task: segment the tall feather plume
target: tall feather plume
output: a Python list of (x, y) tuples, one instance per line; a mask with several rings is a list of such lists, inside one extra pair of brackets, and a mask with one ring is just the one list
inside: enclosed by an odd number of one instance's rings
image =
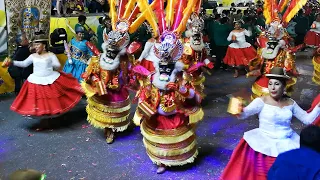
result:
[(198, 2), (196, 6), (195, 12), (198, 14), (200, 13), (202, 4), (202, 0), (198, 0)]
[(186, 0), (179, 0), (178, 6), (177, 8), (177, 12), (175, 16), (175, 17), (174, 26), (173, 24), (172, 30), (176, 29), (179, 25), (182, 19), (183, 10), (186, 5)]
[(282, 19), (284, 23), (289, 23), (290, 21), (298, 12), (307, 2), (309, 0), (292, 0), (290, 3), (289, 7), (286, 10), (284, 14)]
[(167, 0), (166, 15), (165, 19), (166, 21), (166, 25), (168, 29), (171, 28), (172, 24), (173, 24), (174, 14), (174, 7), (176, 0)]
[(136, 0), (129, 0), (127, 4), (126, 5), (125, 11), (122, 18), (124, 19), (128, 19), (130, 15), (130, 14), (134, 9)]
[(140, 25), (146, 20), (147, 20), (151, 27), (152, 27), (153, 33), (156, 37), (158, 34), (158, 28), (155, 16), (153, 12), (152, 6), (147, 3), (147, 1), (143, 0), (137, 0), (137, 3), (140, 9), (140, 11), (142, 11), (141, 15), (131, 24), (129, 28), (129, 32), (131, 33), (135, 32)]
[(116, 28), (117, 17), (116, 10), (116, 0), (108, 0), (108, 2), (110, 6), (109, 15), (111, 19), (112, 29), (115, 30)]
[(121, 19), (123, 16), (125, 9), (125, 7), (128, 1), (126, 0), (120, 0), (118, 10), (118, 17)]
[(278, 6), (278, 12), (281, 13), (283, 12), (285, 8), (288, 4), (289, 0), (281, 0)]
[(277, 10), (278, 6), (276, 4), (276, 0), (265, 0), (264, 2), (264, 6), (263, 10), (264, 9), (263, 13), (266, 20), (266, 24), (270, 24), (271, 23), (273, 19), (275, 14), (274, 11)]
[(198, 0), (189, 0), (187, 4), (187, 6), (184, 10), (183, 13), (183, 17), (180, 24), (179, 24), (178, 28), (174, 30), (176, 33), (180, 34), (185, 31), (187, 22), (190, 17), (191, 14), (193, 9), (194, 9), (196, 4), (197, 4)]

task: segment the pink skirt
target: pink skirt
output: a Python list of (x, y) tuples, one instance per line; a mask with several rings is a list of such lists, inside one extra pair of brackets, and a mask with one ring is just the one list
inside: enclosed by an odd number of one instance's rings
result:
[(317, 33), (312, 31), (308, 31), (305, 37), (304, 42), (306, 45), (310, 46), (314, 46), (318, 47), (320, 44), (320, 33)]
[(233, 152), (231, 158), (223, 172), (221, 178), (219, 179), (224, 180), (267, 180), (267, 175), (269, 170), (273, 164), (276, 159), (275, 157), (271, 157), (255, 151), (250, 147), (244, 139), (241, 139), (241, 140)]
[(230, 66), (238, 66), (243, 65), (247, 66), (248, 65), (250, 61), (254, 60), (257, 56), (257, 53), (255, 49), (251, 46), (250, 47), (244, 48), (234, 48), (228, 47), (226, 55), (224, 58), (224, 63)]

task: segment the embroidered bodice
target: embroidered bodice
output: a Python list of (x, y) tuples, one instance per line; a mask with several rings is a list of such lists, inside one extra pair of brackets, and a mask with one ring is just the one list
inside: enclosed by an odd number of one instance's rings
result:
[(251, 36), (251, 33), (249, 31), (245, 30), (244, 30), (240, 32), (232, 31), (231, 31), (227, 39), (229, 41), (233, 40), (232, 39), (232, 36), (235, 36), (236, 38), (236, 42), (231, 43), (229, 46), (229, 47), (234, 48), (246, 48), (251, 46), (251, 44), (246, 42), (245, 36)]
[(313, 24), (315, 24), (316, 28), (315, 26), (315, 29), (311, 29), (309, 30), (317, 33), (320, 33), (320, 22), (314, 21)]
[(93, 55), (92, 51), (88, 48), (86, 44), (87, 40), (77, 41), (74, 37), (71, 41), (70, 46), (71, 56), (73, 60), (78, 60), (84, 63), (87, 63), (88, 59)]
[(260, 98), (256, 98), (246, 107), (244, 108), (243, 112), (240, 117), (241, 119), (246, 118), (252, 115), (257, 114), (259, 115), (259, 128), (254, 129), (244, 133), (244, 137), (243, 137), (252, 149), (256, 151), (269, 156), (276, 157), (281, 153), (294, 149), (299, 148), (299, 142), (300, 138), (298, 134), (290, 127), (292, 118), (294, 116), (298, 119), (305, 124), (310, 124), (318, 117), (320, 113), (320, 109), (318, 106), (314, 108), (312, 112), (308, 113), (299, 107), (297, 103), (293, 101), (293, 104), (286, 106), (282, 108), (264, 103), (264, 101)]
[(53, 70), (54, 68), (58, 69), (61, 65), (58, 59), (55, 54), (51, 53), (48, 53), (48, 54), (40, 56), (36, 54), (31, 54), (26, 60), (22, 61), (13, 61), (13, 65), (20, 67), (28, 67), (29, 65), (33, 63), (33, 73), (29, 76), (27, 80), (31, 83), (45, 85), (51, 84), (60, 76), (59, 72)]

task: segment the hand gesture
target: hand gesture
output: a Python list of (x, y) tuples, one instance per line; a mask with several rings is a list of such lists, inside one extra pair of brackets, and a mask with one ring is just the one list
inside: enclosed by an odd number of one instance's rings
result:
[(73, 63), (71, 59), (68, 59), (69, 64), (73, 64)]
[(5, 58), (4, 62), (2, 63), (2, 67), (6, 67), (10, 66), (12, 62), (10, 58), (6, 57), (8, 58)]

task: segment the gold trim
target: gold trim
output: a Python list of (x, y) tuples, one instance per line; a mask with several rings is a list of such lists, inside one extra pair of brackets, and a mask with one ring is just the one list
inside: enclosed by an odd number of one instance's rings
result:
[(125, 113), (121, 113), (121, 117), (120, 115), (116, 117), (112, 117), (108, 116), (108, 114), (97, 110), (93, 108), (88, 105), (87, 104), (86, 110), (88, 114), (88, 116), (90, 115), (92, 117), (96, 120), (100, 122), (108, 123), (110, 124), (115, 123), (119, 123), (127, 120), (127, 116), (129, 116), (130, 112), (131, 111), (126, 111)]
[(320, 71), (320, 56), (318, 57), (314, 57), (312, 61), (313, 65), (314, 65), (314, 69), (317, 71)]
[(89, 115), (88, 115), (87, 119), (90, 124), (96, 128), (103, 129), (108, 128), (112, 128), (113, 130), (113, 131), (117, 132), (121, 132), (126, 130), (130, 124), (130, 122), (128, 118), (129, 116), (125, 117), (127, 118), (127, 120), (122, 122), (122, 123), (115, 124), (103, 123), (98, 121)]
[(189, 152), (195, 148), (196, 148), (196, 143), (195, 139), (189, 144), (185, 147), (179, 148), (175, 148), (167, 149), (161, 148), (154, 146), (146, 141), (144, 137), (143, 139), (143, 142), (147, 150), (150, 153), (154, 156), (159, 157), (165, 157), (178, 156)]
[(104, 104), (106, 106), (113, 107), (114, 109), (119, 108), (126, 106), (130, 104), (130, 101), (129, 96), (125, 99), (127, 100), (114, 102), (108, 101), (107, 101), (103, 99), (99, 96), (95, 95), (97, 96), (92, 97), (92, 100), (98, 103), (99, 104)]
[(195, 141), (196, 137), (195, 133), (194, 135), (189, 137), (189, 138), (184, 141), (178, 143), (170, 144), (161, 144), (152, 142), (144, 138), (145, 141), (149, 144), (160, 149), (179, 149), (184, 148), (188, 146), (194, 141)]
[(203, 112), (202, 108), (198, 108), (197, 111), (196, 111), (193, 113), (189, 114), (189, 124), (193, 124), (198, 122), (202, 120), (203, 120), (204, 116), (204, 112)]
[[(160, 144), (168, 144), (177, 143), (185, 140), (189, 138), (190, 136), (194, 135), (194, 130), (189, 126), (184, 126), (184, 128), (188, 131), (186, 131), (182, 134), (179, 133), (179, 128), (175, 129), (168, 130), (168, 134), (164, 135), (156, 134), (149, 131), (153, 131), (147, 127), (145, 121), (143, 121), (141, 127), (141, 132), (144, 137), (145, 138), (149, 141)], [(172, 134), (172, 131), (176, 131), (174, 130), (178, 130), (176, 133)], [(166, 132), (166, 130), (161, 130), (164, 132)]]
[(88, 98), (87, 100), (88, 104), (96, 109), (97, 109), (103, 112), (110, 113), (119, 113), (130, 110), (131, 108), (131, 106), (130, 101), (125, 101), (125, 103), (121, 104), (123, 106), (120, 106), (120, 103), (119, 106), (113, 106), (102, 104), (96, 101), (92, 98)]
[(142, 118), (144, 117), (136, 110), (133, 118), (133, 121), (136, 126), (140, 126)]

